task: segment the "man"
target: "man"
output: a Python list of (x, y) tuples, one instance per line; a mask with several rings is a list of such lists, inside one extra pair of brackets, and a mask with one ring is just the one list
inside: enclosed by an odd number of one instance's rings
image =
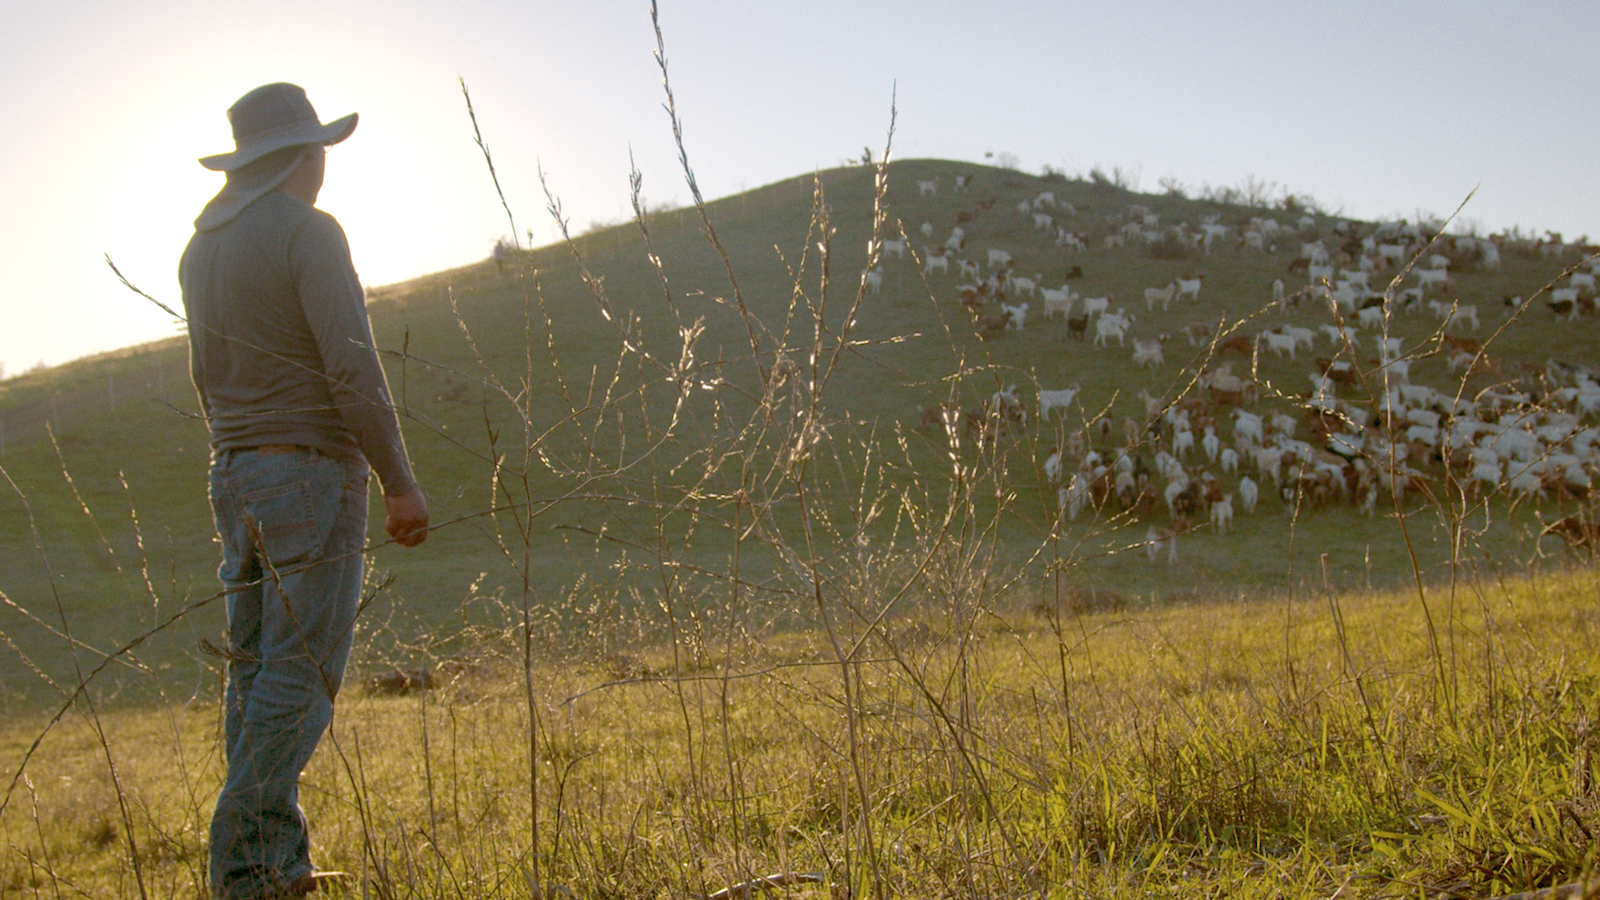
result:
[(358, 121), (355, 113), (323, 125), (300, 87), (279, 82), (249, 91), (228, 112), (236, 149), (199, 162), (228, 176), (225, 187), (204, 208), (179, 266), (188, 322), (192, 376), (211, 434), (210, 497), (224, 556), (218, 573), (228, 592), (229, 672), (224, 723), (227, 772), (211, 824), (210, 875), (213, 896), (227, 900), (305, 894), (319, 886), (297, 793), (299, 776), (326, 729), (348, 656), (362, 579), (369, 465), (383, 485), (387, 533), (405, 547), (424, 541), (429, 511), (412, 473), (343, 231), (333, 217), (313, 207), (324, 179), (325, 147), (348, 138)]

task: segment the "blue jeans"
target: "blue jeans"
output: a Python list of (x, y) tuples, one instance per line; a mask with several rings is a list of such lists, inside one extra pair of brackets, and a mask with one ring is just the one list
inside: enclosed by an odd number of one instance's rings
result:
[(362, 580), (367, 510), (367, 464), (337, 460), (307, 447), (276, 451), (222, 451), (212, 463), (209, 492), (224, 557), (218, 574), (226, 589), (230, 654), (224, 725), (227, 774), (215, 807), (210, 834), (210, 880), (214, 897), (235, 900), (266, 895), (313, 871), (305, 819), (298, 805), (298, 779), (331, 720), (333, 704), (350, 651)]

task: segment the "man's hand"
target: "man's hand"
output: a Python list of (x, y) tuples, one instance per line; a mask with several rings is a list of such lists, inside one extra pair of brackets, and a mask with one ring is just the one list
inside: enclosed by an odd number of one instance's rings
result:
[(384, 525), (387, 532), (396, 542), (408, 548), (421, 544), (426, 538), (429, 516), (426, 500), (418, 487), (403, 494), (384, 497), (386, 516)]

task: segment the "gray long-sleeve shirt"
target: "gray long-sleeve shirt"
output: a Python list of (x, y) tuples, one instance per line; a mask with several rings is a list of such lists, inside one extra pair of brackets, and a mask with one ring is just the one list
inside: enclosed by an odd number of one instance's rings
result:
[(248, 204), (237, 216), (215, 228), (196, 231), (180, 262), (180, 283), (189, 326), (192, 377), (209, 424), (213, 452), (267, 445), (292, 444), (314, 447), (340, 459), (367, 458), (389, 496), (405, 493), (415, 486), (387, 383), (375, 352), (362, 289), (352, 265), (346, 237), (334, 217), (275, 189)]

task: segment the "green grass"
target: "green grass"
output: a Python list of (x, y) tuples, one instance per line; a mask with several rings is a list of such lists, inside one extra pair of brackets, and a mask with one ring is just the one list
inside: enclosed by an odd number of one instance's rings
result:
[[(616, 226), (525, 255), (525, 278), (497, 278), (487, 262), (374, 291), (371, 312), (379, 346), (411, 358), (388, 360), (417, 469), (443, 526), (417, 554), (378, 549), (372, 563), (395, 579), (387, 591), (424, 634), (459, 623), (470, 585), (487, 594), (520, 586), (520, 547), (509, 555), (497, 546), (490, 521), (492, 460), (501, 457), (518, 471), (523, 500), (550, 500), (528, 526), (528, 575), (558, 616), (594, 601), (595, 578), (694, 531), (688, 552), (711, 570), (725, 571), (738, 543), (733, 522), (711, 526), (761, 474), (731, 468), (742, 458), (732, 438), (752, 411), (750, 343), (726, 273), (691, 208), (653, 214), (648, 222), (667, 286), (647, 259), (637, 226)], [(63, 612), (78, 638), (99, 649), (119, 646), (169, 611), (213, 592), (215, 551), (204, 497), (205, 437), (186, 378), (183, 346), (173, 339), (0, 384), (0, 416), (8, 423), (3, 467), (16, 486), (0, 493), (0, 592), (59, 629)], [(970, 409), (1002, 385), (1081, 386), (1085, 412), (1109, 408), (1115, 420), (1144, 414), (1137, 390), (1176, 398), (1192, 376), (1187, 341), (1174, 339), (1160, 371), (1135, 370), (1127, 353), (1064, 340), (1064, 323), (1034, 320), (1023, 333), (979, 342), (952, 295), (956, 277), (923, 280), (914, 261), (889, 258), (883, 294), (865, 296), (817, 408), (841, 459), (876, 460), (881, 489), (936, 504), (954, 476), (939, 436), (917, 430), (918, 406), (953, 398)], [(1111, 552), (1144, 539), (1143, 522), (1060, 526), (1039, 465), (1064, 432), (1034, 424), (964, 470), (994, 481), (973, 509), (989, 517), (1005, 559), (1028, 581), (1046, 578), (1043, 562), (1066, 559), (1075, 582), (1136, 600), (1204, 592), (1299, 590), (1320, 581), (1324, 553), (1339, 585), (1390, 585), (1410, 579), (1410, 558), (1390, 512), (1369, 521), (1342, 507), (1292, 516), (1271, 497), (1231, 535), (1199, 535), (1185, 545), (1179, 566), (1151, 568), (1141, 554)], [(1012, 251), (1018, 269), (1053, 285), (1067, 264), (1084, 267), (1083, 295), (1113, 294), (1137, 316), (1134, 335), (1256, 315), (1296, 249), (1295, 237), (1274, 255), (1239, 251), (1222, 241), (1212, 254), (1160, 260), (1134, 247), (1068, 254), (1058, 250), (1013, 208), (1044, 188), (1078, 208), (1071, 227), (1103, 234), (1107, 218), (1140, 201), (1170, 223), (1215, 214), (1236, 225), (1257, 211), (937, 160), (893, 163), (885, 205), (890, 228), (933, 222), (941, 239), (958, 214), (971, 214), (969, 258), (997, 245)], [(708, 207), (755, 320), (766, 366), (780, 350), (809, 374), (811, 346), (835, 343), (855, 296), (872, 226), (873, 171), (852, 167), (779, 183), (715, 202)], [(1490, 344), (1500, 375), (1474, 376), (1467, 394), (1556, 354), (1581, 360), (1583, 335), (1534, 308)], [(1499, 326), (1497, 297), (1534, 294), (1562, 265), (1508, 249), (1500, 272), (1460, 274), (1462, 297), (1484, 309), (1486, 332)], [(1520, 570), (1536, 555), (1526, 517), (1495, 501), (1472, 518), (1485, 564)], [(699, 322), (693, 377), (726, 379), (724, 390), (690, 392), (671, 433), (662, 432), (677, 392), (658, 367), (623, 349), (623, 333), (668, 364), (680, 356), (679, 329)], [(218, 611), (207, 608), (185, 617), (170, 639), (141, 648), (152, 665), (193, 666), (185, 649), (221, 628)], [(1426, 577), (1440, 577), (1452, 556), (1447, 517), (1418, 512), (1412, 537)], [(1258, 376), (1271, 387), (1260, 411), (1295, 410), (1307, 366), (1262, 355)], [(65, 678), (65, 643), (13, 614), (4, 628), (46, 672)], [(1141, 289), (1201, 270), (1207, 276), (1200, 302), (1148, 313)], [(38, 697), (36, 680), (9, 654), (0, 669), (7, 694)], [(1394, 333), (1421, 347), (1438, 323), (1425, 313), (1395, 317)], [(820, 488), (830, 503), (849, 504), (860, 483), (845, 469)], [(1441, 357), (1414, 361), (1413, 379), (1452, 388)], [(607, 321), (583, 282), (574, 255), (599, 281), (616, 321)], [(934, 199), (917, 196), (914, 182), (937, 174), (947, 188)], [(1309, 327), (1329, 316), (1305, 306), (1287, 319)], [(974, 177), (970, 194), (948, 193), (956, 171)], [(1269, 313), (1242, 327), (1245, 334), (1283, 319)], [(507, 439), (538, 444), (539, 456), (522, 455)], [(829, 236), (826, 263), (816, 248), (824, 228)], [(648, 573), (629, 587), (648, 591)]]
[[(1592, 818), (1593, 564), (1539, 534), (1539, 520), (1580, 508), (1572, 498), (1533, 504), (1463, 496), (1436, 462), (1433, 489), (1363, 515), (1344, 502), (1318, 510), (1271, 499), (1229, 533), (1184, 533), (1178, 565), (1152, 565), (1140, 544), (1164, 511), (1063, 520), (1040, 466), (1047, 452), (1098, 415), (1144, 420), (1142, 391), (1179, 403), (1207, 358), (1178, 339), (1160, 371), (1136, 370), (1127, 351), (1067, 341), (1060, 321), (982, 342), (945, 276), (923, 280), (914, 260), (887, 259), (883, 294), (860, 290), (871, 238), (966, 221), (972, 258), (997, 245), (1048, 286), (1081, 264), (1083, 296), (1116, 293), (1143, 338), (1201, 320), (1249, 334), (1283, 319), (1262, 309), (1299, 240), (1272, 255), (1219, 247), (1180, 259), (1134, 247), (1062, 254), (1015, 207), (1045, 188), (1078, 208), (1069, 226), (1101, 236), (1137, 202), (1172, 222), (1292, 215), (931, 159), (824, 172), (514, 254), (504, 277), (487, 262), (371, 291), (371, 316), (437, 528), (420, 550), (402, 553), (376, 537), (349, 692), (306, 780), (320, 864), (356, 870), (376, 896), (644, 896), (705, 894), (770, 873), (823, 873), (826, 885), (791, 888), (796, 896), (1366, 895), (1546, 885), (1578, 876)], [(218, 662), (197, 648), (223, 634), (205, 482), (205, 437), (175, 339), (0, 383), (4, 479), (0, 497), (0, 696), (11, 715), (0, 770), (16, 778), (0, 813), (4, 893), (187, 896), (203, 891), (204, 831), (217, 774)], [(1495, 380), (1537, 390), (1545, 357), (1586, 358), (1585, 335), (1535, 307), (1492, 339), (1489, 372), (1455, 385), (1427, 344), (1435, 322), (1399, 314), (1391, 325), (1413, 350), (1413, 379), (1471, 395)], [(1006, 384), (1084, 389), (1067, 424), (1030, 423), (983, 445), (919, 427), (921, 406), (948, 401), (970, 410)], [(1497, 329), (1500, 294), (1535, 295), (1565, 264), (1508, 246), (1499, 272), (1461, 272), (1461, 294)], [(1260, 412), (1302, 410), (1306, 364), (1231, 356), (1264, 384)], [(367, 674), (395, 666), (429, 668), (440, 688), (401, 700), (359, 690)], [(1147, 312), (1141, 289), (1204, 270), (1200, 302)], [(1302, 305), (1286, 321), (1313, 326), (1329, 313)], [(907, 189), (935, 175), (947, 186), (936, 198)], [(957, 172), (974, 177), (970, 194), (948, 193)]]
[[(404, 699), (348, 690), (333, 732), (307, 771), (304, 798), (321, 864), (358, 872), (383, 896), (528, 897), (531, 873), (580, 897), (703, 894), (771, 872), (825, 872), (834, 892), (877, 884), (888, 895), (1194, 896), (1371, 897), (1446, 889), (1478, 896), (1576, 879), (1596, 814), (1593, 719), (1600, 696), (1593, 569), (1502, 584), (1476, 580), (1426, 597), (1442, 628), (1431, 637), (1420, 599), (1412, 593), (1343, 594), (1291, 602), (1202, 601), (1134, 611), (1079, 614), (1037, 606), (935, 608), (870, 625), (854, 614), (839, 617), (840, 633), (858, 647), (842, 668), (817, 630), (697, 642), (686, 625), (673, 644), (541, 645), (525, 688), (516, 640), (480, 632), (464, 662), (444, 665), (438, 690)], [(100, 714), (108, 745), (76, 714), (57, 728), (0, 822), (0, 883), (9, 895), (134, 895), (137, 889), (106, 759), (113, 758), (152, 896), (194, 896), (201, 888), (204, 825), (219, 772), (216, 704), (204, 703)], [(17, 720), (0, 736), (6, 760), (17, 759), (38, 725)], [(535, 736), (537, 786), (529, 784), (529, 735)]]

